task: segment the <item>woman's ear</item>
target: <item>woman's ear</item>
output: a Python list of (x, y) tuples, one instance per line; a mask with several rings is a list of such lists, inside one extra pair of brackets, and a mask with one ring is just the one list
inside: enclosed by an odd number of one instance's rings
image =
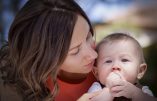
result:
[(143, 63), (144, 64), (140, 64), (139, 71), (137, 77), (139, 80), (143, 77), (147, 69), (147, 64)]
[(98, 67), (94, 66), (93, 70), (92, 70), (94, 75), (97, 80), (99, 80), (98, 77)]

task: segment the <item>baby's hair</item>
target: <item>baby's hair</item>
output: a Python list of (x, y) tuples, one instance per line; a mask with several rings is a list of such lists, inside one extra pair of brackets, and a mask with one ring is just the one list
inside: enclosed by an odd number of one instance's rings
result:
[(122, 33), (113, 33), (111, 34), (110, 34), (103, 39), (97, 44), (96, 51), (98, 52), (100, 48), (102, 45), (111, 43), (124, 40), (128, 40), (132, 42), (133, 42), (133, 43), (135, 46), (137, 50), (138, 54), (140, 58), (139, 58), (141, 63), (145, 63), (145, 61), (142, 48), (138, 41), (127, 33), (128, 34)]

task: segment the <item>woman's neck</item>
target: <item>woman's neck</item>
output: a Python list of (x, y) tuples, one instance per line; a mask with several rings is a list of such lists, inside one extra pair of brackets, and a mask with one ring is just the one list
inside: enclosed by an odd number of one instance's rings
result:
[(62, 70), (60, 70), (58, 75), (58, 79), (60, 79), (62, 81), (73, 84), (77, 84), (80, 83), (85, 80), (88, 74), (87, 72), (86, 74), (80, 73), (73, 73)]

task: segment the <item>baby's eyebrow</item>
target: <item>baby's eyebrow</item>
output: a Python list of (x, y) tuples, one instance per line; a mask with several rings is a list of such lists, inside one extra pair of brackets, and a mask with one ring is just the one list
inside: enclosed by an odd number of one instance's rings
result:
[(124, 56), (130, 57), (130, 55), (126, 54), (122, 54), (121, 57), (126, 57)]
[(104, 56), (99, 59), (101, 59), (112, 58), (109, 56)]

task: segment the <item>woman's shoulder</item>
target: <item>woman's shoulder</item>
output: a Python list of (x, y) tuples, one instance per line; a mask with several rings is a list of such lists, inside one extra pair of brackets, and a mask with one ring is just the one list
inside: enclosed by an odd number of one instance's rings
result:
[(19, 95), (21, 94), (18, 94), (15, 87), (4, 83), (6, 82), (3, 80), (2, 70), (1, 72), (0, 70), (0, 101), (23, 101), (21, 96)]

